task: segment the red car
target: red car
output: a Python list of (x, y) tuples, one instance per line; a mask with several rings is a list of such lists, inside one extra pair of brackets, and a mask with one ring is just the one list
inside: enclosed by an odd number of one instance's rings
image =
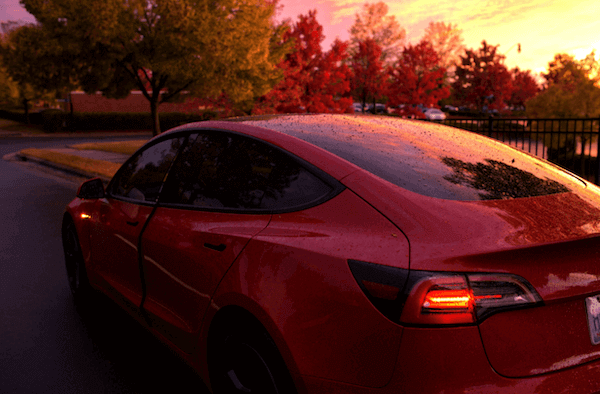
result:
[(123, 165), (105, 189), (99, 179), (85, 182), (67, 208), (62, 225), (68, 279), (76, 303), (82, 308), (94, 289), (106, 294), (191, 364), (215, 393), (592, 393), (600, 390), (600, 189), (551, 164), (487, 138), (442, 125), (385, 117), (353, 115), (295, 115), (244, 118), (188, 124), (160, 135), (148, 142)]

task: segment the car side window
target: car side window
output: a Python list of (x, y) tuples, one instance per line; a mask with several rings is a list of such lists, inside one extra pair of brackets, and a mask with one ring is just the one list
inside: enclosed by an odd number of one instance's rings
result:
[(277, 148), (252, 138), (224, 132), (207, 132), (198, 134), (196, 140), (184, 148), (169, 175), (161, 201), (166, 203), (181, 204), (210, 209), (235, 209), (268, 210), (289, 209), (318, 200), (334, 189), (303, 167), (297, 160)]
[(111, 196), (147, 202), (156, 202), (165, 176), (178, 152), (184, 140), (182, 136), (165, 140), (154, 144), (139, 152), (126, 163), (119, 171), (111, 182), (108, 192)]

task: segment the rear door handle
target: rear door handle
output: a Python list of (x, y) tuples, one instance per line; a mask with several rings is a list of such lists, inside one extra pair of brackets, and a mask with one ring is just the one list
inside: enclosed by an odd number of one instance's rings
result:
[(204, 246), (208, 248), (213, 249), (220, 252), (224, 251), (226, 247), (226, 245), (222, 244), (218, 245), (214, 245), (209, 243), (204, 243)]

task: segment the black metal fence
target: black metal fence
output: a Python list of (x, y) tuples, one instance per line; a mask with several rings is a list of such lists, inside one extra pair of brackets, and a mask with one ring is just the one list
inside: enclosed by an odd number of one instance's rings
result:
[(600, 151), (600, 119), (583, 118), (579, 119), (537, 119), (515, 118), (490, 118), (481, 119), (467, 118), (448, 119), (438, 122), (451, 126), (479, 133), (501, 141), (507, 144), (555, 163), (577, 174), (587, 180), (600, 185), (600, 173), (598, 155)]

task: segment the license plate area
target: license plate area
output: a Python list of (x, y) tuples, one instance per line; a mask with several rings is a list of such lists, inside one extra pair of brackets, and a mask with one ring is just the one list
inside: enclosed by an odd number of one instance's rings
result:
[(586, 304), (587, 318), (590, 336), (591, 341), (594, 346), (600, 343), (600, 295), (594, 295), (596, 296), (587, 297), (585, 301)]

